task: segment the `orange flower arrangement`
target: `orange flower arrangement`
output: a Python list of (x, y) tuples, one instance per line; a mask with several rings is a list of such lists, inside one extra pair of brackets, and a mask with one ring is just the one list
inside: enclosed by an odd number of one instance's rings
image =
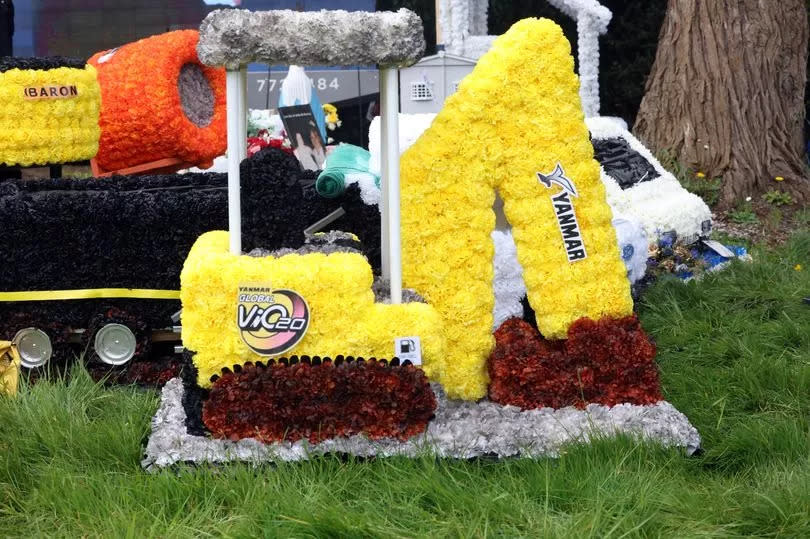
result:
[[(204, 168), (226, 150), (226, 98), (224, 69), (208, 67), (200, 63), (196, 50), (199, 34), (197, 30), (181, 30), (151, 37), (94, 55), (88, 62), (97, 68), (102, 97), (100, 120), (101, 134), (97, 161), (102, 170), (113, 171), (167, 158), (176, 158)], [(184, 95), (180, 88), (185, 83), (191, 90)]]

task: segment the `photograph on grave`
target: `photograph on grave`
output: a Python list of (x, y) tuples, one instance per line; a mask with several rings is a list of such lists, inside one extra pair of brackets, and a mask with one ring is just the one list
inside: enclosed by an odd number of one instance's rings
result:
[(285, 128), (286, 134), (296, 157), (304, 169), (316, 171), (322, 169), (326, 158), (325, 142), (322, 136), (314, 114), (310, 104), (279, 107), (278, 111)]

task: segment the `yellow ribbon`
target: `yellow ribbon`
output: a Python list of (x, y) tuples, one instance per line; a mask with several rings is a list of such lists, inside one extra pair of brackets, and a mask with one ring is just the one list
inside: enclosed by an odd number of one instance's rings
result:
[(105, 298), (150, 299), (180, 300), (180, 291), (174, 290), (144, 289), (113, 288), (97, 289), (60, 290), (42, 291), (0, 292), (0, 302), (48, 301)]
[(21, 360), (15, 344), (9, 341), (0, 341), (0, 394), (13, 396), (17, 394), (19, 380)]

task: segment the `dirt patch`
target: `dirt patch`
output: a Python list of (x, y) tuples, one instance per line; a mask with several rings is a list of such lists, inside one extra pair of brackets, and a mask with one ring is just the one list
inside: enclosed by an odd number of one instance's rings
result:
[(786, 241), (798, 230), (810, 227), (810, 207), (797, 204), (776, 206), (763, 201), (752, 201), (749, 211), (733, 210), (725, 212), (713, 211), (714, 231), (733, 237), (745, 239), (753, 243), (762, 243), (773, 246), (782, 244)]

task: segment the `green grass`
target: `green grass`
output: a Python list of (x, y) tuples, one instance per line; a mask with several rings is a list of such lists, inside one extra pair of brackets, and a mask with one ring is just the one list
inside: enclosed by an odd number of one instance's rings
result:
[(801, 303), (810, 293), (810, 233), (804, 232), (777, 251), (754, 250), (755, 264), (740, 264), (697, 283), (661, 282), (649, 290), (640, 309), (645, 328), (657, 339), (665, 396), (690, 418), (703, 435), (705, 453), (696, 457), (623, 438), (572, 447), (559, 459), (462, 462), (429, 458), (363, 461), (322, 458), (311, 462), (273, 466), (184, 467), (154, 474), (144, 473), (138, 464), (158, 397), (132, 388), (103, 389), (76, 368), (70, 383), (57, 380), (26, 388), (19, 399), (0, 401), (0, 533), (10, 536), (169, 537), (212, 536), (397, 537), (404, 536), (475, 537), (481, 536), (574, 537), (670, 536), (675, 537), (810, 537), (810, 307)]

